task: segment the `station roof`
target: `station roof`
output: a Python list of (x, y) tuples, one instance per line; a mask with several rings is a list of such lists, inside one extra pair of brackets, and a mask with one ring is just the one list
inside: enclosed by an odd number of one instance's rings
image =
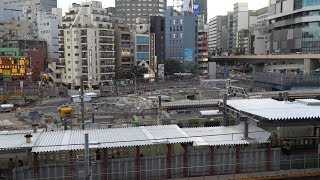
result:
[(248, 139), (244, 139), (244, 128), (243, 123), (242, 123), (237, 126), (233, 126), (225, 127), (222, 126), (218, 127), (213, 127), (191, 128), (186, 128), (182, 129), (193, 139), (193, 145), (196, 146), (203, 146), (207, 145), (212, 146), (231, 145), (250, 144), (269, 143), (268, 139), (270, 136), (272, 134), (262, 129), (252, 125), (249, 125), (248, 137), (250, 137)]
[(227, 103), (228, 106), (240, 112), (244, 112), (251, 115), (260, 117), (269, 120), (291, 120), (312, 119), (320, 119), (320, 105), (315, 105), (319, 100), (305, 99), (301, 99), (293, 102), (285, 101), (279, 101), (271, 99), (241, 99), (239, 100), (228, 100)]
[(103, 129), (77, 130), (55, 131), (34, 133), (30, 144), (26, 144), (24, 135), (28, 132), (24, 131), (10, 132), (0, 132), (0, 150), (20, 149), (25, 148), (30, 149), (34, 152), (38, 153), (64, 151), (75, 150), (83, 150), (85, 141), (84, 138), (84, 134), (89, 133), (89, 148), (93, 149), (104, 148), (113, 148), (130, 147), (150, 145), (167, 144), (192, 143), (195, 146), (207, 145), (211, 146), (226, 145), (267, 143), (270, 136), (270, 133), (257, 127), (251, 126), (249, 128), (249, 139), (243, 139), (243, 125), (241, 124), (237, 126), (223, 127), (191, 128), (180, 128), (176, 125), (150, 126), (145, 126), (125, 128)]

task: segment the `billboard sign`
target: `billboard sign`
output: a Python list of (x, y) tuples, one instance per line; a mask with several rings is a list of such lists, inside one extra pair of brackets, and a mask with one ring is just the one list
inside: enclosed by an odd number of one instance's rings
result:
[(201, 15), (201, 3), (199, 2), (194, 2), (193, 5), (193, 14), (197, 15)]
[(192, 14), (193, 10), (193, 0), (183, 0), (183, 11), (186, 12), (191, 12)]
[(184, 52), (184, 60), (187, 61), (193, 61), (193, 48), (186, 48)]

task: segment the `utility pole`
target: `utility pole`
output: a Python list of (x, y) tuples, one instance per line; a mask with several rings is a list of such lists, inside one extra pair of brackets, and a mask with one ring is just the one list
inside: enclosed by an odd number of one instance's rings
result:
[(85, 177), (86, 180), (90, 180), (90, 162), (89, 157), (90, 159), (89, 150), (89, 135), (87, 132), (85, 135), (85, 174), (86, 172)]
[(223, 97), (223, 125), (226, 126), (228, 125), (227, 118), (227, 104), (228, 94), (224, 94)]
[(81, 76), (80, 79), (80, 89), (81, 93), (80, 91), (81, 106), (81, 122), (82, 128), (84, 131), (84, 89), (83, 80), (83, 76)]

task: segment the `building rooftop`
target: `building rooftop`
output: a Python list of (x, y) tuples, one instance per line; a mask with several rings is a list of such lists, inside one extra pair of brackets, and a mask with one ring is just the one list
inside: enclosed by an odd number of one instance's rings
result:
[(237, 126), (223, 127), (193, 128), (180, 128), (176, 125), (150, 126), (145, 126), (125, 128), (103, 129), (78, 130), (72, 131), (73, 130), (44, 132), (33, 133), (33, 135), (31, 143), (26, 143), (24, 137), (27, 131), (0, 132), (0, 150), (20, 149), (23, 148), (32, 149), (32, 152), (40, 153), (47, 152), (52, 152), (74, 150), (84, 150), (84, 134), (89, 133), (89, 148), (93, 149), (100, 148), (109, 148), (130, 147), (150, 145), (165, 144), (193, 143), (194, 146), (208, 145), (212, 146), (225, 145), (252, 144), (263, 143), (267, 143), (270, 136), (270, 133), (257, 127), (251, 126), (249, 128), (249, 139), (243, 139), (243, 125), (241, 124)]
[(296, 101), (292, 102), (286, 101), (279, 101), (271, 99), (241, 99), (239, 100), (228, 100), (227, 105), (233, 109), (239, 112), (243, 112), (248, 114), (252, 116), (263, 118), (269, 120), (293, 120), (314, 119), (320, 119), (320, 104), (316, 105), (320, 101), (313, 99), (300, 99)]

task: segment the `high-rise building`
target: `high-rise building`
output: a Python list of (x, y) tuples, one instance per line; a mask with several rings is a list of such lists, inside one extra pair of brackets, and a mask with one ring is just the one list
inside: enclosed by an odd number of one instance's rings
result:
[(150, 33), (154, 33), (155, 37), (155, 48), (156, 64), (163, 64), (165, 61), (165, 22), (165, 17), (159, 16), (151, 16), (150, 19)]
[(108, 83), (115, 77), (114, 34), (113, 25), (107, 13), (106, 9), (102, 8), (102, 2), (96, 1), (92, 1), (90, 2), (86, 2), (79, 4), (74, 3), (70, 9), (63, 18), (62, 25), (59, 29), (59, 46), (60, 60), (57, 64), (57, 68), (60, 68), (62, 82), (67, 85), (79, 87), (80, 85), (80, 77), (83, 77), (84, 84), (90, 88), (103, 84)]
[(131, 68), (134, 64), (134, 58), (133, 49), (134, 51), (133, 42), (133, 38), (131, 34), (130, 28), (128, 25), (118, 22), (114, 22), (113, 25), (115, 37), (115, 51), (116, 65), (116, 69), (118, 73), (125, 73), (130, 72)]
[[(199, 19), (200, 23), (207, 24), (207, 1), (209, 0), (193, 0), (193, 13), (199, 16)], [(195, 13), (197, 12), (201, 13), (199, 14)]]
[(249, 25), (249, 16), (248, 3), (237, 3), (235, 4), (234, 5), (234, 9), (232, 17), (232, 33), (233, 38), (232, 39), (233, 53), (237, 54), (241, 52), (246, 52), (245, 48), (249, 49), (248, 48), (248, 36), (245, 35), (248, 35)]
[(167, 0), (153, 0), (135, 1), (119, 0), (115, 0), (116, 12), (117, 16), (122, 18), (125, 24), (134, 25), (136, 24), (136, 18), (141, 18), (147, 23), (149, 23), (149, 16), (164, 16), (167, 4)]
[(267, 52), (268, 22), (267, 18), (268, 16), (268, 7), (264, 7), (255, 11), (250, 11), (249, 14), (249, 27), (250, 25), (249, 32), (249, 48), (250, 54), (261, 55), (266, 54)]
[(206, 26), (202, 29), (198, 29), (198, 38), (197, 55), (198, 71), (202, 76), (206, 76), (208, 72), (208, 51), (208, 25), (204, 25)]
[(29, 20), (36, 21), (36, 15), (38, 11), (47, 12), (51, 12), (52, 7), (53, 8), (57, 8), (57, 0), (1, 0), (0, 5), (0, 22), (3, 21), (8, 21), (8, 20), (26, 18), (26, 20), (31, 21)]
[(320, 0), (271, 0), (268, 8), (269, 30), (270, 35), (269, 39), (270, 43), (270, 53), (295, 53), (316, 54), (320, 54), (320, 23), (319, 25), (320, 17), (320, 10), (319, 12)]
[(228, 17), (226, 16), (215, 16), (209, 20), (209, 36), (208, 34), (209, 42), (209, 52), (214, 55), (220, 55), (224, 52), (228, 52), (228, 40), (227, 42), (228, 36)]
[(56, 61), (59, 59), (59, 55), (58, 50), (59, 49), (58, 42), (58, 32), (57, 30), (59, 25), (61, 25), (62, 21), (62, 9), (58, 8), (53, 8), (51, 12), (38, 12), (37, 19), (38, 38), (46, 40), (48, 47), (47, 46), (48, 52), (48, 60), (51, 61)]
[(184, 63), (195, 63), (197, 56), (197, 50), (198, 38), (197, 40), (198, 23), (197, 16), (190, 13), (182, 13), (175, 10), (170, 6), (167, 8), (165, 20), (166, 36), (165, 40), (166, 42), (166, 59), (171, 59), (183, 62)]

